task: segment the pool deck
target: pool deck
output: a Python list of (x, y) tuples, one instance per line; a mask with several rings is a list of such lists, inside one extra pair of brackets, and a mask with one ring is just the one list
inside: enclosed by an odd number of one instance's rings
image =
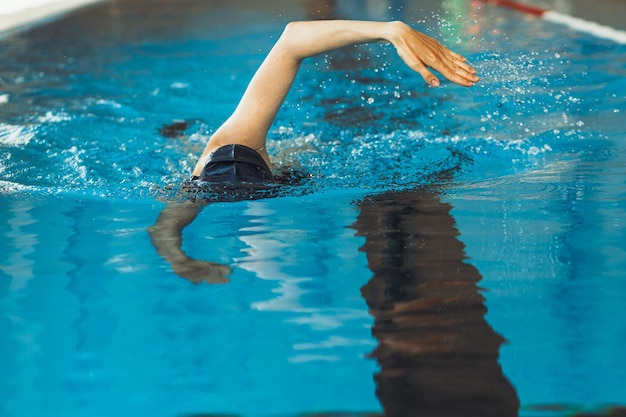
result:
[[(5, 35), (37, 25), (57, 18), (72, 11), (98, 2), (111, 0), (25, 0), (19, 1), (0, 1), (0, 35)], [(547, 9), (574, 17), (583, 19), (620, 30), (626, 30), (626, 0), (602, 0), (598, 1), (580, 0), (521, 0), (518, 2)]]
[(104, 0), (12, 0), (2, 0), (0, 3), (0, 35), (5, 35), (50, 21), (60, 17), (65, 14), (86, 6), (99, 2)]

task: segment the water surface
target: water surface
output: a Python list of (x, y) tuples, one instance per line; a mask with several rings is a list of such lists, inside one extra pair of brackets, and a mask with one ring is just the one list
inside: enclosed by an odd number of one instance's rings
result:
[[(225, 3), (216, 1), (151, 2), (118, 0), (83, 10), (60, 21), (0, 40), (0, 250), (0, 330), (0, 414), (9, 416), (60, 415), (293, 415), (333, 412), (397, 415), (569, 415), (624, 405), (624, 298), (626, 185), (624, 46), (477, 3), (392, 1), (364, 8), (346, 0), (330, 10), (320, 2)], [(271, 131), (268, 146), (278, 165), (297, 166), (311, 177), (301, 189), (289, 189), (278, 198), (208, 205), (182, 235), (187, 255), (233, 268), (227, 285), (195, 285), (177, 276), (156, 251), (146, 230), (156, 220), (171, 192), (189, 173), (206, 140), (232, 110), (248, 80), (287, 21), (322, 16), (405, 20), (466, 54), (483, 78), (473, 90), (447, 84), (431, 90), (384, 45), (350, 48), (306, 62)], [(162, 126), (184, 119), (188, 127), (174, 138), (161, 135)]]

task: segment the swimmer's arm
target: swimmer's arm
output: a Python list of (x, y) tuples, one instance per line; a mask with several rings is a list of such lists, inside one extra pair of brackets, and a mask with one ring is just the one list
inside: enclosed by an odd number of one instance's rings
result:
[(408, 66), (420, 74), (430, 85), (439, 86), (439, 80), (428, 68), (434, 69), (453, 82), (465, 86), (472, 86), (478, 79), (473, 68), (467, 64), (465, 58), (442, 45), (437, 41), (419, 32), (402, 22), (385, 22), (329, 20), (325, 21), (290, 22), (253, 77), (233, 114), (229, 118), (213, 135), (194, 171), (194, 175), (199, 175), (206, 157), (219, 146), (231, 143), (239, 143), (258, 150), (269, 164), (269, 159), (264, 149), (267, 133), (295, 78), (302, 61), (307, 58), (349, 45), (372, 42), (386, 41), (394, 45), (399, 55)]
[(436, 70), (451, 81), (464, 86), (471, 86), (479, 80), (474, 69), (467, 63), (464, 57), (450, 50), (431, 37), (415, 30), (401, 21), (385, 22), (333, 20), (326, 21), (293, 22), (288, 24), (283, 34), (275, 47), (282, 47), (294, 59), (299, 62), (306, 58), (334, 50), (346, 46), (357, 44), (375, 42), (387, 42), (394, 45), (399, 55), (409, 67), (421, 74), (430, 85), (439, 86), (439, 80), (428, 68)]
[(228, 282), (226, 276), (230, 274), (230, 268), (221, 264), (197, 260), (186, 255), (182, 248), (182, 232), (184, 228), (194, 221), (203, 206), (193, 203), (182, 203), (167, 206), (163, 209), (154, 225), (148, 228), (152, 243), (156, 249), (158, 254), (168, 262), (176, 274), (195, 283), (205, 282), (210, 283), (223, 283)]

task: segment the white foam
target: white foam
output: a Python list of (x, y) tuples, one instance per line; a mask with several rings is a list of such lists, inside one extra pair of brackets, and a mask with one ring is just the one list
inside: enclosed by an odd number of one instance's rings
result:
[(21, 192), (27, 190), (33, 190), (34, 187), (11, 182), (2, 180), (0, 180), (0, 194), (13, 194)]
[(0, 124), (0, 145), (7, 145), (12, 146), (27, 145), (30, 141), (35, 135), (34, 130), (25, 126), (19, 126), (3, 124)]
[(40, 116), (38, 117), (38, 121), (41, 123), (56, 123), (64, 121), (69, 121), (71, 120), (71, 116), (65, 112), (55, 113), (51, 111), (49, 111), (44, 114), (46, 115)]
[(185, 89), (189, 87), (189, 84), (182, 82), (177, 81), (172, 83), (171, 83), (170, 87), (174, 89)]
[(543, 19), (556, 23), (561, 24), (582, 32), (588, 33), (597, 37), (614, 41), (621, 44), (626, 44), (626, 32), (593, 22), (553, 11), (548, 11), (543, 15)]

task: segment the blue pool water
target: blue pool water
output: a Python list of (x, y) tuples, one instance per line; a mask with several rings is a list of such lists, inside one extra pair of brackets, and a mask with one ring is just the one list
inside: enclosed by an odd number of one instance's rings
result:
[[(289, 20), (318, 17), (316, 1), (254, 3), (187, 0), (178, 2), (117, 0), (77, 12), (61, 20), (0, 41), (0, 416), (187, 416), (230, 415), (255, 416), (335, 415), (548, 416), (619, 413), (626, 405), (626, 311), (626, 191), (626, 46), (478, 3), (397, 1), (373, 3), (366, 9), (351, 1), (335, 1), (334, 17), (406, 20), (465, 54), (481, 73), (481, 83), (470, 90), (448, 84), (433, 90), (401, 64), (394, 51), (382, 45), (351, 48), (306, 62), (270, 134), (269, 147), (278, 165), (295, 166), (312, 176), (305, 184), (276, 198), (209, 205), (182, 234), (187, 255), (231, 267), (228, 285), (194, 285), (177, 276), (156, 251), (147, 232), (193, 165), (210, 134), (233, 108), (252, 73)], [(178, 118), (189, 122), (181, 137), (164, 137), (158, 130)]]

